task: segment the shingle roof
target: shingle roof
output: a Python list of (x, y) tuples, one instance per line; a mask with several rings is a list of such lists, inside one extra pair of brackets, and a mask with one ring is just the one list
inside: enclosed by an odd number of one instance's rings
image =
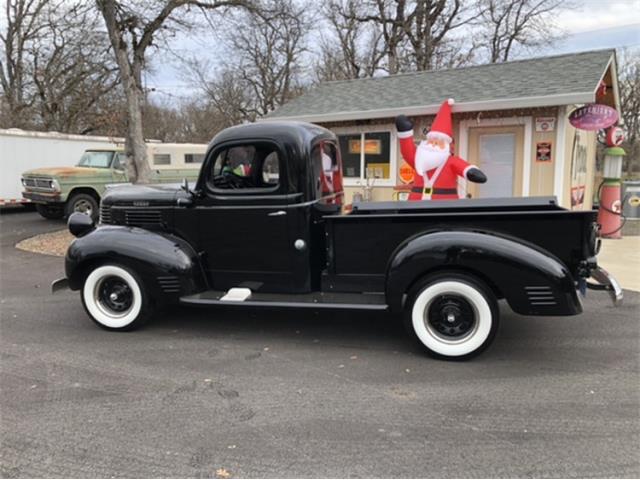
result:
[[(419, 108), (424, 114), (433, 112), (445, 98), (455, 98), (457, 111), (473, 111), (475, 103), (483, 109), (537, 106), (542, 106), (591, 102), (595, 100), (595, 91), (614, 53), (611, 49), (577, 53), (445, 70), (421, 72), (363, 79), (327, 82), (318, 86), (267, 115), (263, 120), (290, 118), (297, 118), (312, 121), (350, 120), (362, 118), (378, 118), (395, 115), (394, 109)], [(410, 111), (406, 114), (418, 114)]]

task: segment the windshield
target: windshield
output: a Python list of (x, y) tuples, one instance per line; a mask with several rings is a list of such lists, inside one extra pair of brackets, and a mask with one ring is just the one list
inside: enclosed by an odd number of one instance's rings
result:
[(86, 151), (82, 156), (80, 160), (77, 165), (81, 167), (105, 168), (109, 168), (110, 166), (114, 151)]

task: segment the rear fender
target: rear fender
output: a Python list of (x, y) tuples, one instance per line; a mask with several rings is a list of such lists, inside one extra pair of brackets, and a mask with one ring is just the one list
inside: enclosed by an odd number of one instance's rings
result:
[(426, 275), (444, 270), (463, 271), (485, 280), (498, 296), (503, 296), (516, 313), (531, 315), (573, 315), (583, 311), (576, 292), (575, 283), (567, 267), (558, 259), (547, 251), (518, 239), (486, 232), (470, 231), (438, 231), (417, 235), (407, 240), (396, 249), (388, 264), (386, 282), (387, 301), (391, 309), (398, 311), (403, 308), (406, 294), (414, 283)]
[(198, 255), (187, 242), (177, 236), (148, 231), (140, 228), (119, 226), (100, 226), (89, 233), (75, 240), (69, 247), (65, 261), (65, 267), (70, 289), (79, 290), (90, 270), (99, 264), (110, 263), (122, 264), (130, 268), (141, 277), (147, 290), (156, 299), (176, 300), (180, 296), (199, 292), (206, 289), (206, 283)]

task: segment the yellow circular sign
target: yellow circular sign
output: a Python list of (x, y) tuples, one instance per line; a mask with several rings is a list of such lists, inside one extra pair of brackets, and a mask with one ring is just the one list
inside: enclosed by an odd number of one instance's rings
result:
[(640, 206), (640, 197), (636, 196), (632, 196), (628, 201), (630, 206), (635, 207), (636, 207)]
[(405, 184), (411, 183), (414, 178), (414, 169), (410, 165), (403, 161), (398, 170), (400, 180)]

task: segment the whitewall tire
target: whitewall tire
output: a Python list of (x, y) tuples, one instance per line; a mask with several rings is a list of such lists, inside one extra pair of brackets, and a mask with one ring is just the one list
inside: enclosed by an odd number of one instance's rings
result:
[(91, 271), (85, 280), (81, 293), (82, 301), (86, 311), (93, 321), (101, 327), (108, 330), (130, 330), (140, 325), (145, 319), (149, 312), (142, 283), (134, 273), (124, 267), (112, 264), (100, 266)]
[(490, 289), (474, 278), (458, 274), (443, 274), (422, 281), (412, 291), (406, 310), (408, 327), (418, 341), (431, 355), (439, 358), (461, 360), (473, 357), (483, 351), (494, 340), (499, 320), (499, 312), (496, 300)]

